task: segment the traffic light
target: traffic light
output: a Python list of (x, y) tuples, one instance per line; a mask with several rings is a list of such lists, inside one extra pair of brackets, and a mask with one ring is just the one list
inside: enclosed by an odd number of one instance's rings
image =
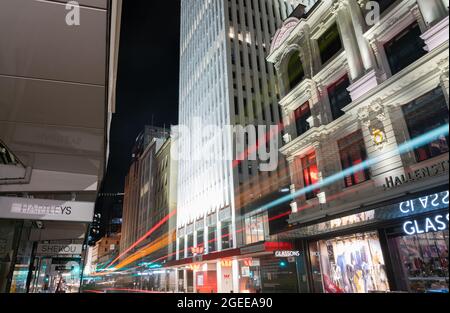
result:
[(288, 264), (287, 260), (283, 259), (280, 259), (279, 264), (280, 267), (282, 268), (286, 268)]

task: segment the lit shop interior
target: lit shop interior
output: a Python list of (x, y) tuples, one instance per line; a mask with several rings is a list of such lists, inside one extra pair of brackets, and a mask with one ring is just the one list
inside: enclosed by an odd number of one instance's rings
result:
[(80, 235), (83, 236), (87, 226), (78, 224), (46, 221), (32, 221), (0, 220), (0, 292), (19, 293), (75, 293), (79, 291), (81, 278), (83, 238), (70, 240), (44, 240), (49, 236), (65, 231), (70, 233), (80, 231)]
[(375, 209), (333, 219), (317, 224), (302, 227), (277, 236), (278, 240), (295, 239), (301, 243), (304, 266), (298, 266), (299, 284), (299, 292), (351, 293), (402, 292), (425, 293), (448, 293), (449, 280), (448, 263), (449, 234), (448, 229), (449, 214), (448, 207), (449, 191), (435, 192), (406, 199), (399, 203), (384, 205)]

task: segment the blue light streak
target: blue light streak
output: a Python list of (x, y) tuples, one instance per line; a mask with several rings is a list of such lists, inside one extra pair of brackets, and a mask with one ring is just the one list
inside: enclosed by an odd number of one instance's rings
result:
[(449, 124), (446, 124), (413, 139), (400, 144), (397, 148), (387, 152), (377, 157), (369, 159), (357, 165), (351, 167), (325, 178), (319, 182), (315, 184), (301, 189), (292, 194), (281, 197), (260, 207), (257, 211), (264, 211), (286, 202), (292, 201), (295, 198), (312, 191), (316, 190), (340, 180), (341, 180), (350, 175), (368, 168), (380, 162), (395, 156), (404, 154), (414, 150), (415, 149), (425, 145), (441, 137), (449, 134)]

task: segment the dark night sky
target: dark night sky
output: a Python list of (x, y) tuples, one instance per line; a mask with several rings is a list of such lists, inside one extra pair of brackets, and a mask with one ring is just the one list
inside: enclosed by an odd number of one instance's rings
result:
[(177, 123), (178, 115), (179, 37), (180, 1), (176, 0), (155, 1), (143, 0), (124, 0), (123, 4), (117, 87), (117, 103), (116, 112), (112, 121), (109, 164), (102, 192), (123, 192), (124, 180), (130, 164), (131, 150), (135, 139), (144, 126), (153, 123), (154, 126), (173, 125)]

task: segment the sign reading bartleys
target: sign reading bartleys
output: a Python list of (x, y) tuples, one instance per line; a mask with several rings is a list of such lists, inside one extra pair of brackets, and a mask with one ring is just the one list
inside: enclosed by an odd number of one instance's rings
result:
[(58, 221), (87, 222), (92, 222), (94, 210), (94, 202), (88, 202), (64, 201), (41, 199), (37, 199), (13, 197), (0, 197), (0, 218), (9, 219), (41, 220)]

